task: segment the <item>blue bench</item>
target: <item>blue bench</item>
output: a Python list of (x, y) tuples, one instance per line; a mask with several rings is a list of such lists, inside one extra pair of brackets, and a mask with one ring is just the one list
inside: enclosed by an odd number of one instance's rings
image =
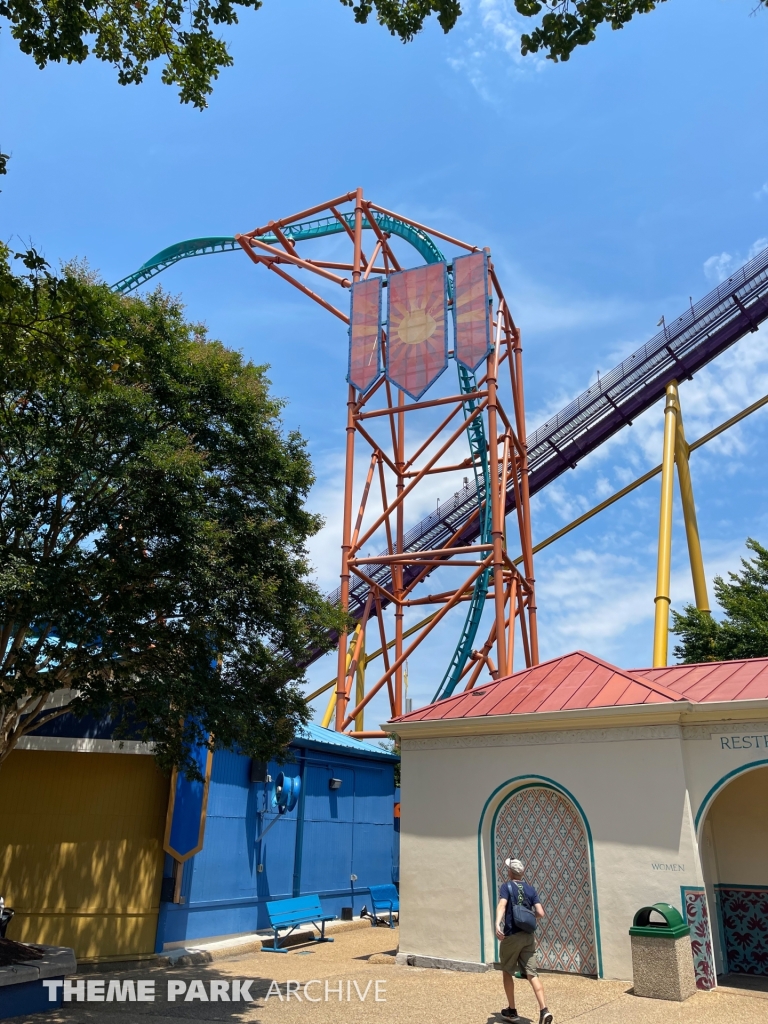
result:
[(318, 938), (313, 937), (311, 941), (320, 942), (334, 942), (333, 938), (324, 935), (325, 921), (335, 920), (337, 916), (324, 914), (321, 905), (319, 895), (305, 895), (294, 898), (267, 902), (266, 906), (271, 926), (274, 932), (274, 943), (272, 947), (263, 946), (261, 951), (287, 953), (286, 949), (280, 947), (279, 928), (289, 928), (283, 939), (287, 938), (298, 926), (311, 923), (320, 933)]
[[(393, 883), (376, 886), (371, 886), (369, 890), (372, 904), (372, 926), (376, 927), (379, 922), (379, 915), (388, 914), (388, 924), (390, 928), (394, 928), (393, 919), (393, 913), (397, 913), (399, 922), (399, 894)], [(385, 923), (382, 919), (381, 923)]]

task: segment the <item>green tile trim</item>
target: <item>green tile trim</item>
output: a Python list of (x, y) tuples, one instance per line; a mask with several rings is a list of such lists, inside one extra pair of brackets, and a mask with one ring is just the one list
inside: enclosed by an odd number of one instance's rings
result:
[[(572, 803), (579, 813), (587, 835), (589, 849), (592, 886), (595, 944), (599, 979), (603, 977), (603, 971), (600, 928), (593, 839), (588, 819), (578, 800), (571, 792), (554, 780), (543, 776), (527, 774), (512, 778), (496, 787), (487, 799), (481, 812), (478, 828), (478, 876), (479, 898), (480, 954), (480, 962), (485, 964), (485, 937), (483, 900), (482, 833), (488, 807), (497, 795), (506, 788), (510, 787), (505, 799), (517, 792), (530, 788), (548, 788), (566, 797)], [(490, 828), (492, 838), (495, 831), (495, 823), (502, 801), (494, 812)], [(497, 901), (496, 894), (496, 881), (494, 872), (493, 883), (493, 910)], [(494, 954), (498, 940), (494, 936)]]

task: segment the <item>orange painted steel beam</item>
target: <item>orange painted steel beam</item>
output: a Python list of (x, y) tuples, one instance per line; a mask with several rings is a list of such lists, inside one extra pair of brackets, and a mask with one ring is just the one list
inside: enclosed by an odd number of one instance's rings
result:
[(443, 549), (422, 549), (412, 552), (350, 559), (356, 564), (386, 564), (391, 561), (415, 561), (421, 558), (453, 554), (465, 554), (486, 551), (491, 548), (492, 544), (478, 544), (453, 547), (449, 550)]
[[(459, 412), (464, 402), (473, 399), (481, 399), (487, 397), (487, 391), (476, 391), (461, 395), (456, 395), (419, 402), (408, 403), (402, 411), (409, 412), (457, 402)], [(358, 419), (365, 419), (389, 415), (400, 411), (399, 407), (390, 407), (359, 414)]]
[[(392, 714), (402, 714), (404, 663), (450, 608), (470, 600), (479, 573), (490, 570), (494, 584), (484, 592), (494, 610), (489, 638), (481, 652), (473, 652), (460, 674), (472, 688), (484, 667), (496, 675), (509, 669), (514, 660), (516, 621), (520, 619), (522, 644), (528, 665), (537, 661), (536, 622), (520, 336), (506, 302), (487, 249), (493, 346), (469, 393), (408, 401), (400, 389), (396, 396), (384, 373), (363, 394), (348, 388), (339, 602), (348, 610), (353, 576), (368, 588), (362, 627), (349, 655), (347, 635), (340, 637), (336, 689), (335, 728), (347, 729), (376, 692), (386, 685)], [(278, 220), (236, 238), (253, 263), (265, 266), (348, 325), (351, 318), (282, 268), (304, 270), (344, 289), (373, 275), (385, 277), (402, 269), (387, 232), (375, 215), (389, 216), (472, 254), (481, 249), (366, 200), (361, 188)], [(422, 550), (406, 550), (406, 515), (416, 488), (436, 474), (457, 473), (474, 467), (473, 457), (458, 459), (447, 455), (479, 418), (483, 420), (490, 474), (491, 537), (486, 544), (461, 543), (468, 525), (486, 512), (483, 492), (478, 495), (478, 508), (438, 546), (433, 543)], [(299, 241), (291, 236), (290, 225), (321, 212), (338, 221), (352, 260), (303, 257)], [(385, 654), (385, 673), (350, 711), (351, 666), (362, 647), (364, 623), (375, 614)], [(463, 568), (472, 572), (457, 588), (419, 598), (413, 594), (435, 568)], [(505, 508), (507, 490), (514, 491), (523, 570), (517, 570), (507, 554)], [(441, 605), (406, 648), (403, 616), (407, 606), (429, 603)], [(386, 534), (386, 555), (361, 557), (361, 550), (380, 529)], [(354, 471), (358, 436), (371, 452), (367, 471), (358, 482)], [(383, 419), (392, 444), (377, 441), (367, 426)], [(394, 639), (387, 642), (383, 604), (394, 605)], [(362, 249), (362, 229), (370, 228), (375, 239), (370, 261)], [(381, 357), (385, 366), (390, 341), (380, 325), (379, 334)], [(441, 406), (448, 411), (436, 428), (427, 417)], [(500, 370), (506, 360), (510, 391), (501, 383)], [(409, 451), (406, 425), (413, 434), (413, 451)], [(378, 488), (382, 512), (370, 493)], [(429, 429), (419, 430), (414, 420), (427, 421)], [(274, 244), (258, 237), (269, 233)]]
[(396, 272), (402, 270), (394, 254), (376, 220), (370, 213), (370, 203), (363, 204), (366, 215), (366, 218), (377, 237), (379, 243), (386, 254), (393, 267)]
[[(467, 425), (486, 409), (487, 400), (481, 403), (454, 433), (430, 459), (426, 465), (417, 474), (401, 491), (390, 506), (390, 510), (394, 510), (401, 506), (404, 499), (414, 488), (427, 471), (452, 446), (465, 430)], [(383, 517), (379, 517), (374, 524), (362, 537), (360, 543), (365, 543), (376, 531), (382, 525)], [(363, 431), (358, 426), (358, 430)]]
[(440, 238), (445, 241), (471, 251), (480, 251), (477, 247), (441, 232), (436, 229), (428, 227), (402, 215), (393, 213), (385, 208), (373, 203), (367, 203), (369, 208), (398, 219), (430, 234)]
[(299, 282), (268, 260), (260, 257), (252, 251), (249, 244), (245, 243), (242, 236), (237, 235), (236, 240), (243, 250), (255, 264), (265, 266), (291, 284), (307, 296), (346, 323), (349, 324), (349, 317), (324, 299)]
[(322, 277), (346, 288), (351, 284), (347, 278), (341, 278), (337, 275), (325, 270), (318, 265), (298, 257), (283, 253), (277, 248), (254, 237), (250, 239), (248, 244), (255, 246), (277, 257), (282, 261), (287, 261), (300, 268), (310, 270)]
[[(282, 228), (320, 212), (331, 209), (331, 207), (338, 206), (355, 198), (356, 193), (353, 191), (332, 200), (301, 211), (288, 217), (275, 221), (270, 222), (271, 225), (276, 225)], [(252, 236), (269, 233), (273, 228), (269, 225), (264, 226), (247, 233)]]
[[(458, 601), (460, 591), (441, 609), (435, 615), (427, 624), (417, 638), (396, 660), (390, 669), (371, 689), (364, 699), (349, 714), (342, 727), (346, 728), (356, 716), (361, 711), (384, 684), (390, 675), (403, 665), (405, 661), (446, 614)], [(462, 592), (472, 585), (489, 561), (487, 558), (476, 571), (465, 582)], [(403, 714), (400, 709), (395, 715)]]

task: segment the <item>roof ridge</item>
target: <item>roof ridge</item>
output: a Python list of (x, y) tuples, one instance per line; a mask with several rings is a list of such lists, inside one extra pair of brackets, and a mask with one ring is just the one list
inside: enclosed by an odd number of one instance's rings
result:
[(661, 684), (648, 679), (640, 674), (641, 670), (633, 670), (623, 669), (604, 660), (589, 652), (577, 650), (576, 653), (599, 665), (607, 668), (629, 680), (646, 686), (660, 695), (668, 697), (678, 702), (687, 699), (677, 692)]
[(715, 667), (721, 665), (733, 665), (749, 663), (761, 661), (768, 662), (768, 656), (761, 657), (734, 659), (729, 659), (722, 661), (709, 661), (693, 663), (680, 663), (656, 668), (647, 666), (639, 668), (626, 669), (629, 672), (666, 671), (681, 669), (688, 669), (700, 667)]
[(646, 686), (658, 694), (669, 697), (676, 701), (688, 701), (692, 703), (698, 703), (674, 690), (654, 681), (648, 679), (640, 674), (641, 670), (626, 670), (621, 674), (628, 675), (634, 681)]

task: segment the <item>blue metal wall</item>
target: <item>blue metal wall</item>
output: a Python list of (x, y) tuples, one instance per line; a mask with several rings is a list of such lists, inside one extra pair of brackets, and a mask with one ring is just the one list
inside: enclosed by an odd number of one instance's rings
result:
[[(340, 916), (342, 907), (352, 907), (356, 915), (368, 898), (367, 886), (397, 881), (399, 838), (394, 826), (394, 759), (309, 747), (295, 747), (296, 762), (267, 768), (274, 781), (279, 772), (302, 777), (301, 797), (293, 810), (282, 814), (259, 843), (256, 839), (278, 815), (270, 808), (273, 784), (249, 783), (250, 759), (224, 751), (214, 753), (203, 850), (185, 863), (181, 888), (184, 904), (161, 902), (156, 949), (161, 952), (165, 944), (248, 932), (269, 927), (265, 901), (318, 892), (325, 911)], [(342, 779), (341, 788), (330, 790), (330, 778)], [(166, 874), (171, 875), (172, 860), (167, 857)]]

